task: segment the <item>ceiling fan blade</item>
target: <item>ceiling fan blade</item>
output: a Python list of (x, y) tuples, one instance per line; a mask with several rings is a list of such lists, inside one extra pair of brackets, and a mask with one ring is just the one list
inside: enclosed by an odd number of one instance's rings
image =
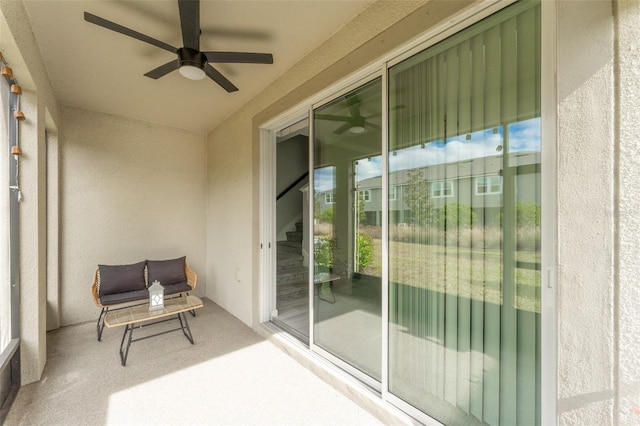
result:
[(352, 127), (352, 124), (348, 122), (338, 127), (334, 132), (334, 134), (340, 135), (344, 132)]
[(225, 77), (219, 72), (215, 69), (209, 64), (207, 63), (204, 70), (208, 77), (210, 78), (222, 87), (228, 92), (233, 92), (239, 89), (234, 85)]
[(173, 60), (160, 66), (155, 69), (144, 74), (146, 76), (155, 79), (157, 79), (179, 68), (179, 64), (178, 60)]
[(234, 52), (202, 52), (207, 58), (208, 62), (219, 63), (244, 63), (267, 64), (273, 64), (273, 58), (272, 54), (264, 53)]
[(84, 11), (84, 18), (86, 21), (111, 30), (150, 44), (173, 53), (177, 53), (177, 48), (153, 38), (113, 22)]
[(365, 126), (368, 127), (374, 128), (375, 129), (380, 130), (383, 128), (375, 123), (365, 122)]
[(324, 120), (335, 121), (339, 121), (348, 122), (352, 120), (352, 117), (341, 116), (325, 114), (315, 114), (314, 117), (315, 119)]
[(178, 4), (180, 17), (183, 42), (183, 47), (199, 50), (200, 42), (199, 44), (200, 34), (200, 4), (199, 0), (178, 0)]

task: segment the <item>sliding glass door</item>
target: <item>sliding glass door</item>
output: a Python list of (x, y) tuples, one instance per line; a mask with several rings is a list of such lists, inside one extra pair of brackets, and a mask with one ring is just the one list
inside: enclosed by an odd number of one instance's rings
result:
[(489, 424), (493, 425), (540, 424), (540, 89), (539, 4), (530, 2), (518, 3), (389, 69), (389, 187), (402, 188), (403, 206), (389, 204), (389, 392), (446, 424)]
[(314, 309), (313, 332), (315, 345), (333, 355), (379, 382), (381, 378), (382, 323), (381, 316), (381, 217), (382, 203), (380, 183), (382, 174), (381, 159), (381, 78), (377, 79), (340, 97), (316, 110), (313, 117), (314, 129), (314, 268), (313, 297)]
[[(541, 151), (540, 2), (526, 0), (517, 2), (414, 55), (384, 64), (379, 74), (327, 98), (309, 111), (310, 184), (304, 217), (310, 228), (299, 238), (310, 255), (306, 281), (296, 287), (306, 299), (308, 310), (301, 304), (297, 334), (308, 340), (310, 347), (381, 392), (383, 397), (423, 421), (429, 416), (447, 424), (534, 425), (541, 424), (541, 276)], [(286, 311), (278, 298), (278, 311)]]

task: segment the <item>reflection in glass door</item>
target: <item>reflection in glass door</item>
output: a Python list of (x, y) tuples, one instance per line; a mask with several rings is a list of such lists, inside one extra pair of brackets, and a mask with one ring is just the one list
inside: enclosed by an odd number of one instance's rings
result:
[(540, 53), (539, 2), (518, 2), (468, 29), (389, 69), (389, 140), (389, 185), (403, 188), (403, 204), (394, 208), (389, 202), (389, 392), (445, 424), (540, 424)]
[(276, 142), (276, 227), (276, 316), (272, 316), (272, 320), (303, 342), (308, 343), (309, 335), (309, 303), (308, 280), (309, 274), (308, 231), (310, 226), (308, 222), (309, 142), (308, 132), (309, 127), (307, 118), (278, 131)]
[(314, 317), (313, 324), (314, 344), (352, 366), (377, 381), (381, 381), (381, 226), (382, 194), (380, 190), (381, 174), (381, 80), (379, 78), (353, 91), (314, 111), (313, 121), (314, 129), (314, 283)]
[[(381, 392), (388, 400), (421, 419), (430, 416), (445, 424), (540, 425), (541, 377), (541, 276), (541, 191), (540, 1), (518, 1), (472, 26), (388, 68), (384, 76), (371, 81), (311, 111), (310, 156), (313, 160), (306, 218), (313, 219), (306, 246), (312, 249), (312, 272), (307, 275), (307, 331), (300, 325), (297, 333), (310, 337), (310, 346)], [(383, 113), (387, 115), (388, 134), (382, 135)], [(288, 303), (278, 298), (278, 311)]]

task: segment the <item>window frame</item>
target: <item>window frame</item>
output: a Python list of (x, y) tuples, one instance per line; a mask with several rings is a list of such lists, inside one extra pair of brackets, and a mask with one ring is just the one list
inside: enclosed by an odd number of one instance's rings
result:
[[(502, 176), (498, 175), (486, 175), (482, 176), (478, 176), (474, 178), (475, 186), (475, 195), (478, 196), (497, 195), (502, 194), (503, 190), (503, 181)], [(491, 189), (495, 186), (493, 182), (494, 178), (499, 178), (499, 188), (496, 192)], [(487, 190), (483, 192), (480, 191), (481, 183), (480, 185), (481, 180), (489, 180), (484, 186)]]
[[(435, 199), (442, 198), (447, 198), (454, 197), (455, 194), (454, 189), (453, 181), (449, 180), (440, 180), (431, 182), (430, 187), (431, 198)], [(442, 193), (447, 190), (447, 186), (449, 186), (450, 194)], [(440, 195), (435, 195), (436, 191), (439, 191)]]
[(397, 191), (398, 185), (389, 185), (388, 192), (388, 201), (396, 201), (397, 199)]
[(326, 193), (324, 194), (325, 204), (327, 205), (334, 204), (335, 202), (335, 194), (332, 192), (328, 193)]

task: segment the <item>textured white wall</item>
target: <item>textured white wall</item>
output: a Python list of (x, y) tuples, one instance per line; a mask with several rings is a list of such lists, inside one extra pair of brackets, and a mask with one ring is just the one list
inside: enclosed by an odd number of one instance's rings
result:
[(21, 108), (29, 121), (20, 125), (19, 137), (23, 155), (19, 161), (20, 173), (19, 184), (23, 200), (19, 203), (20, 271), (20, 293), (21, 313), (20, 317), (21, 335), (21, 356), (23, 360), (30, 360), (21, 366), (23, 376), (22, 383), (26, 384), (39, 379), (46, 361), (46, 221), (44, 205), (46, 201), (45, 184), (45, 154), (46, 148), (44, 139), (45, 123), (45, 106), (33, 92), (23, 92), (21, 100)]
[(20, 161), (20, 184), (24, 197), (20, 207), (20, 293), (21, 383), (26, 384), (39, 380), (46, 362), (46, 248), (46, 212), (45, 139), (45, 127), (51, 130), (57, 127), (59, 120), (58, 105), (36, 42), (28, 22), (28, 18), (21, 1), (0, 1), (0, 49), (14, 71), (14, 75), (23, 89), (21, 107), (27, 119), (20, 124), (20, 141), (24, 154)]
[(640, 173), (637, 136), (640, 129), (640, 79), (639, 66), (640, 14), (638, 1), (567, 1), (558, 3), (558, 269), (558, 419), (560, 424), (640, 424), (640, 415), (632, 410), (640, 406), (640, 345), (638, 337), (640, 330), (640, 292), (638, 284), (640, 273), (640, 252), (638, 241), (640, 234), (640, 200), (637, 189)]
[(235, 115), (209, 135), (208, 152), (207, 237), (207, 273), (208, 279), (207, 296), (228, 311), (246, 323), (251, 325), (253, 288), (252, 282), (253, 222), (259, 219), (253, 216), (251, 154), (251, 127), (246, 118)]
[(615, 340), (613, 316), (614, 312), (614, 210), (613, 195), (614, 161), (614, 124), (613, 37), (612, 3), (603, 1), (568, 1), (558, 3), (558, 275), (558, 418), (560, 424), (611, 424), (614, 409), (613, 388), (614, 359), (613, 354)]
[(151, 123), (65, 106), (61, 106), (62, 133), (60, 139), (61, 231), (61, 325), (97, 319), (99, 311), (93, 303), (90, 290), (93, 274), (98, 264), (126, 264), (148, 259), (167, 259), (186, 255), (190, 266), (199, 274), (197, 293), (202, 295), (206, 286), (205, 217), (206, 156), (204, 135)]
[(617, 46), (619, 51), (619, 60), (616, 70), (619, 83), (619, 112), (618, 116), (619, 146), (618, 194), (619, 206), (619, 284), (618, 305), (619, 361), (617, 390), (619, 399), (617, 424), (640, 424), (640, 413), (633, 410), (640, 408), (640, 219), (640, 199), (638, 188), (640, 181), (640, 151), (639, 147), (640, 123), (640, 49), (638, 45), (640, 38), (640, 0), (625, 0), (617, 4), (618, 30)]

